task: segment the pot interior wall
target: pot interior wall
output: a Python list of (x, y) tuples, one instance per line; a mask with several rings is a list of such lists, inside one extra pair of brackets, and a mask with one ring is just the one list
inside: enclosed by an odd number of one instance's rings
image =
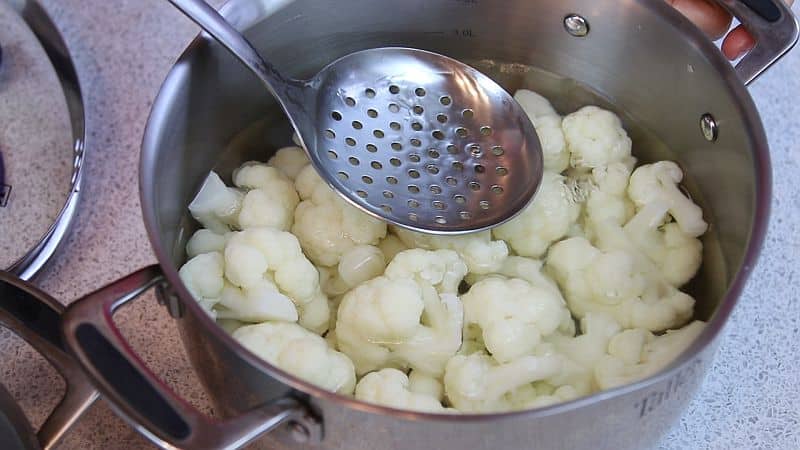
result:
[[(328, 2), (301, 0), (286, 3), (262, 21), (253, 17), (267, 2), (232, 1), (227, 7), (235, 24), (252, 24), (247, 34), (251, 41), (281, 69), (296, 77), (310, 76), (329, 61), (355, 50), (386, 45), (412, 46), (439, 52), (469, 62), (488, 74), (510, 91), (526, 86), (550, 98), (559, 112), (566, 113), (591, 103), (620, 112), (634, 143), (634, 154), (643, 161), (666, 159), (677, 160), (687, 173), (686, 188), (702, 206), (712, 227), (704, 239), (705, 255), (703, 268), (688, 290), (698, 298), (697, 317), (707, 320), (723, 298), (731, 279), (739, 269), (752, 227), (758, 179), (751, 134), (740, 112), (742, 108), (698, 45), (648, 9), (662, 2), (603, 0), (597, 1), (533, 2), (526, 0), (495, 2), (456, 0), (395, 2), (391, 6), (370, 0), (339, 1), (334, 9)], [(290, 144), (291, 129), (264, 88), (242, 66), (217, 45), (197, 41), (185, 54), (164, 85), (149, 122), (143, 157), (144, 183), (153, 183), (153, 189), (145, 189), (144, 205), (155, 208), (161, 246), (168, 249), (176, 266), (184, 262), (184, 244), (196, 227), (185, 209), (210, 169), (215, 168), (224, 177), (245, 160), (265, 161), (276, 148)], [(562, 18), (573, 11), (586, 15), (592, 28), (587, 38), (572, 38), (563, 29)], [(717, 143), (704, 141), (697, 124), (701, 114), (712, 112), (721, 126)]]

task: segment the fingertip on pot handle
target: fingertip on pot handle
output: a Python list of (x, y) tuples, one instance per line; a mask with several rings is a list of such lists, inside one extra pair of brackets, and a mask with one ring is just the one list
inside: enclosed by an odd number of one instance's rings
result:
[(321, 439), (321, 424), (303, 403), (291, 397), (285, 397), (261, 406), (234, 418), (222, 420), (210, 418), (182, 399), (152, 372), (131, 348), (111, 319), (116, 309), (164, 281), (160, 268), (155, 265), (137, 271), (98, 290), (68, 306), (63, 318), (63, 330), (65, 342), (104, 397), (135, 429), (163, 448), (198, 448), (229, 449), (240, 448), (265, 433), (286, 422), (294, 422), (308, 433), (306, 437)]
[(794, 46), (798, 39), (798, 22), (790, 7), (781, 0), (715, 0), (739, 20), (753, 37), (756, 45), (736, 65), (736, 71), (741, 79), (746, 85), (752, 82)]

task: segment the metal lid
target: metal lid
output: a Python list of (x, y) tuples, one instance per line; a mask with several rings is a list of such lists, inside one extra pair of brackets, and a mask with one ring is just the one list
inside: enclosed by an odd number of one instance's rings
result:
[(24, 279), (30, 279), (44, 266), (64, 238), (75, 215), (80, 188), (85, 129), (83, 103), (76, 73), (64, 43), (53, 23), (39, 5), (32, 1), (15, 0), (0, 3), (0, 46), (3, 50), (0, 65), (0, 227), (0, 269), (5, 269)]

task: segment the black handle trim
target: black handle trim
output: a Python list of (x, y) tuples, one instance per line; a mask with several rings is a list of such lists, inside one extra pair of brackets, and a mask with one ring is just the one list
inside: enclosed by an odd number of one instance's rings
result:
[[(754, 12), (768, 22), (776, 22), (780, 19), (781, 15), (780, 9), (775, 4), (772, 0), (739, 0)], [(775, 0), (779, 2), (783, 0)]]
[(85, 323), (78, 326), (75, 332), (77, 341), (98, 372), (106, 379), (123, 381), (115, 385), (116, 392), (134, 408), (149, 419), (152, 425), (161, 429), (163, 433), (177, 440), (182, 440), (188, 437), (190, 433), (190, 427), (141, 374), (94, 326)]

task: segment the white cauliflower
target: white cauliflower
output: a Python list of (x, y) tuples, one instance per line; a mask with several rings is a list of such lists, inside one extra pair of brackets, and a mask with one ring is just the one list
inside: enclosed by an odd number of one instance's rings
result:
[(575, 237), (553, 244), (548, 254), (546, 265), (560, 286), (570, 309), (575, 316), (582, 319), (588, 312), (604, 312), (610, 315), (625, 328), (641, 327), (652, 331), (657, 331), (680, 326), (690, 319), (693, 312), (694, 299), (665, 281), (651, 263), (636, 252), (618, 249), (603, 251), (593, 246), (585, 238)]
[(345, 294), (339, 306), (336, 331), (338, 348), (353, 359), (358, 375), (385, 367), (410, 368), (435, 376), (442, 374), (447, 361), (460, 348), (463, 322), (463, 308), (456, 294), (458, 286), (468, 269), (455, 252), (446, 250), (430, 251), (415, 249), (399, 253), (387, 268), (385, 274), (361, 284)]
[(393, 408), (429, 412), (444, 412), (445, 409), (438, 398), (423, 392), (416, 392), (412, 390), (408, 375), (394, 368), (385, 368), (378, 371), (369, 373), (360, 379), (355, 390), (355, 397), (360, 400)]
[(304, 255), (296, 238), (290, 233), (270, 228), (253, 228), (233, 233), (225, 247), (225, 276), (230, 283), (246, 291), (251, 288), (263, 289), (265, 280), (277, 287), (279, 291), (289, 297), (298, 308), (300, 324), (316, 332), (322, 333), (327, 329), (329, 318), (328, 302), (319, 285), (319, 275), (316, 269)]
[(594, 370), (595, 380), (600, 389), (608, 389), (637, 381), (645, 378), (656, 373), (668, 365), (691, 345), (704, 328), (705, 322), (695, 321), (678, 330), (670, 330), (658, 337), (643, 329), (632, 329), (623, 331), (612, 338), (608, 347), (608, 355), (603, 357), (596, 365)]
[(549, 341), (554, 344), (556, 349), (572, 361), (580, 364), (583, 368), (590, 369), (606, 354), (610, 340), (621, 331), (621, 327), (610, 315), (603, 313), (589, 312), (581, 320), (581, 334), (573, 337), (556, 334), (549, 337)]
[(515, 92), (514, 97), (528, 116), (534, 126), (540, 141), (543, 155), (544, 168), (555, 173), (560, 173), (568, 167), (569, 161), (569, 153), (566, 147), (564, 135), (562, 128), (562, 117), (557, 113), (548, 100), (535, 92), (523, 88)]
[[(698, 321), (676, 330), (691, 319), (695, 299), (677, 289), (697, 274), (704, 250), (698, 238), (708, 229), (700, 208), (679, 189), (683, 174), (675, 163), (664, 161), (635, 168), (630, 140), (617, 115), (590, 105), (562, 118), (545, 98), (531, 91), (519, 90), (514, 95), (536, 128), (542, 146), (545, 171), (537, 196), (519, 216), (496, 229), (462, 236), (434, 236), (391, 227), (347, 203), (320, 178), (295, 134), (293, 146), (278, 149), (267, 164), (248, 162), (232, 173), (235, 187), (229, 187), (212, 171), (188, 209), (205, 228), (194, 233), (186, 244), (187, 263), (178, 271), (182, 281), (200, 305), (243, 345), (275, 366), (328, 390), (389, 407), (429, 412), (495, 412), (542, 407), (642, 379), (664, 368), (698, 336), (704, 324)], [(573, 316), (581, 321), (579, 336)]]
[(350, 249), (343, 254), (336, 269), (331, 269), (323, 267), (318, 267), (320, 274), (320, 282), (325, 293), (330, 296), (334, 296), (343, 294), (354, 287), (363, 282), (383, 274), (386, 264), (383, 252), (377, 247), (369, 245), (359, 245)]
[(187, 242), (186, 249), (187, 257), (192, 258), (203, 253), (216, 252), (223, 252), (225, 244), (230, 236), (230, 232), (224, 235), (218, 234), (208, 229), (198, 229)]
[(233, 319), (243, 322), (255, 323), (267, 321), (279, 321), (296, 322), (298, 318), (297, 308), (292, 300), (281, 292), (277, 286), (270, 280), (265, 278), (257, 281), (245, 288), (239, 288), (227, 282), (222, 292), (219, 302), (215, 309), (218, 319)]
[(533, 285), (527, 281), (515, 278), (489, 277), (474, 284), (467, 293), (462, 296), (466, 323), (480, 325), (483, 341), (490, 354), (500, 363), (508, 362), (521, 356), (531, 354), (544, 337), (556, 331), (563, 322), (571, 320), (569, 312), (561, 295), (550, 287), (541, 287)]
[(269, 160), (267, 164), (278, 169), (290, 180), (294, 181), (301, 170), (310, 163), (307, 154), (301, 147), (295, 146), (280, 148)]
[(228, 333), (231, 334), (237, 329), (247, 325), (246, 323), (233, 319), (220, 319), (218, 318), (216, 322), (220, 327)]
[(503, 364), (497, 363), (495, 359), (481, 352), (468, 355), (456, 355), (448, 361), (444, 376), (445, 393), (451, 405), (460, 411), (478, 413), (504, 411), (513, 409), (513, 405), (511, 393), (520, 387), (555, 376), (561, 371), (563, 359), (557, 356), (524, 356)]
[(444, 387), (440, 379), (417, 370), (413, 370), (408, 374), (409, 386), (409, 390), (412, 392), (429, 396), (436, 399), (441, 402), (444, 398)]
[(209, 252), (195, 256), (183, 265), (179, 271), (179, 276), (187, 289), (209, 315), (216, 317), (213, 306), (219, 302), (223, 291), (224, 283), (223, 273), (224, 271), (224, 260), (222, 254), (218, 252)]
[(299, 198), (294, 188), (293, 183), (276, 168), (258, 162), (247, 162), (233, 172), (233, 178), (234, 184), (246, 192), (238, 218), (240, 228), (244, 229), (258, 227), (270, 227), (282, 230), (287, 230), (292, 226), (294, 210), (299, 202)]
[(482, 331), (479, 325), (475, 324), (469, 324), (465, 323), (462, 332), (462, 344), (457, 353), (458, 354), (467, 356), (479, 352), (487, 352), (486, 347), (483, 341)]
[(685, 233), (677, 222), (671, 222), (661, 225), (667, 218), (667, 209), (665, 204), (658, 202), (652, 202), (643, 207), (623, 228), (625, 234), (636, 247), (655, 263), (663, 277), (671, 284), (676, 287), (682, 286), (694, 277), (702, 262), (702, 253), (703, 247), (700, 240)]
[(631, 176), (628, 191), (630, 197), (639, 209), (649, 204), (656, 203), (663, 204), (680, 227), (681, 231), (690, 237), (697, 237), (705, 233), (708, 227), (707, 223), (703, 219), (702, 209), (680, 191), (678, 186), (683, 177), (682, 170), (672, 161), (662, 161), (652, 164), (644, 165), (636, 169)]
[(486, 231), (456, 236), (440, 236), (415, 232), (399, 228), (392, 228), (394, 232), (404, 244), (410, 248), (419, 248), (433, 250), (447, 249), (457, 252), (463, 259), (471, 273), (484, 274), (495, 272), (502, 264), (508, 255), (508, 248), (505, 242), (492, 240), (490, 231)]
[(378, 246), (383, 253), (384, 254), (384, 258), (387, 263), (391, 262), (396, 255), (401, 252), (408, 249), (408, 246), (394, 234), (390, 233), (383, 239), (381, 241)]
[(224, 234), (232, 229), (238, 228), (238, 218), (244, 194), (236, 188), (227, 187), (218, 175), (212, 171), (205, 180), (200, 190), (190, 204), (188, 208), (193, 217), (205, 227), (218, 234)]
[(568, 149), (570, 153), (570, 164), (573, 168), (588, 170), (618, 162), (625, 162), (631, 158), (632, 143), (623, 127), (619, 118), (612, 112), (593, 106), (586, 106), (577, 111), (566, 116), (561, 123)]
[(586, 180), (588, 195), (587, 194), (584, 223), (587, 231), (591, 231), (594, 224), (604, 221), (610, 220), (619, 225), (626, 223), (634, 214), (634, 206), (627, 194), (628, 184), (632, 169), (629, 164), (618, 162), (594, 168)]
[(382, 274), (386, 266), (385, 257), (379, 248), (371, 245), (360, 245), (352, 248), (343, 254), (338, 265), (338, 275), (347, 286), (353, 287), (359, 284)]
[(579, 394), (572, 385), (565, 385), (556, 387), (546, 382), (534, 382), (523, 386), (507, 394), (509, 409), (514, 410), (518, 410), (539, 408), (563, 402), (572, 400), (586, 394)]
[(464, 278), (468, 270), (466, 263), (459, 256), (456, 252), (448, 250), (427, 251), (420, 249), (412, 249), (398, 253), (386, 269), (385, 276), (390, 279), (412, 279), (422, 284), (434, 287), (438, 293), (457, 294), (459, 285)]
[(261, 358), (283, 370), (330, 391), (345, 394), (352, 394), (356, 380), (353, 365), (347, 356), (330, 348), (323, 338), (294, 323), (278, 322), (266, 322), (261, 324), (244, 326), (233, 331), (233, 337), (246, 348)]
[(315, 264), (331, 267), (337, 265), (343, 254), (357, 245), (363, 244), (377, 245), (382, 238), (386, 236), (387, 228), (385, 223), (362, 212), (339, 197), (319, 176), (313, 167), (308, 165), (298, 174), (295, 185), (302, 201), (295, 210), (295, 221), (292, 232), (299, 240), (306, 253)]
[(609, 342), (621, 327), (607, 314), (589, 313), (581, 322), (582, 335), (576, 336), (557, 332), (546, 337), (544, 342), (535, 349), (534, 356), (558, 358), (561, 365), (559, 372), (552, 376), (521, 387), (508, 394), (512, 409), (537, 408), (577, 398), (595, 391), (593, 368), (601, 358), (605, 357)]
[(551, 172), (544, 172), (538, 192), (532, 202), (514, 219), (492, 230), (494, 237), (506, 241), (518, 255), (530, 257), (541, 257), (552, 243), (564, 237), (578, 218), (582, 207), (573, 197), (565, 177)]
[(551, 289), (556, 295), (561, 296), (557, 283), (551, 278), (542, 272), (543, 264), (540, 260), (517, 256), (509, 256), (498, 269), (496, 272), (488, 275), (480, 275), (469, 273), (465, 279), (469, 285), (473, 285), (489, 276), (500, 275), (506, 278), (518, 278), (524, 280), (537, 287)]

